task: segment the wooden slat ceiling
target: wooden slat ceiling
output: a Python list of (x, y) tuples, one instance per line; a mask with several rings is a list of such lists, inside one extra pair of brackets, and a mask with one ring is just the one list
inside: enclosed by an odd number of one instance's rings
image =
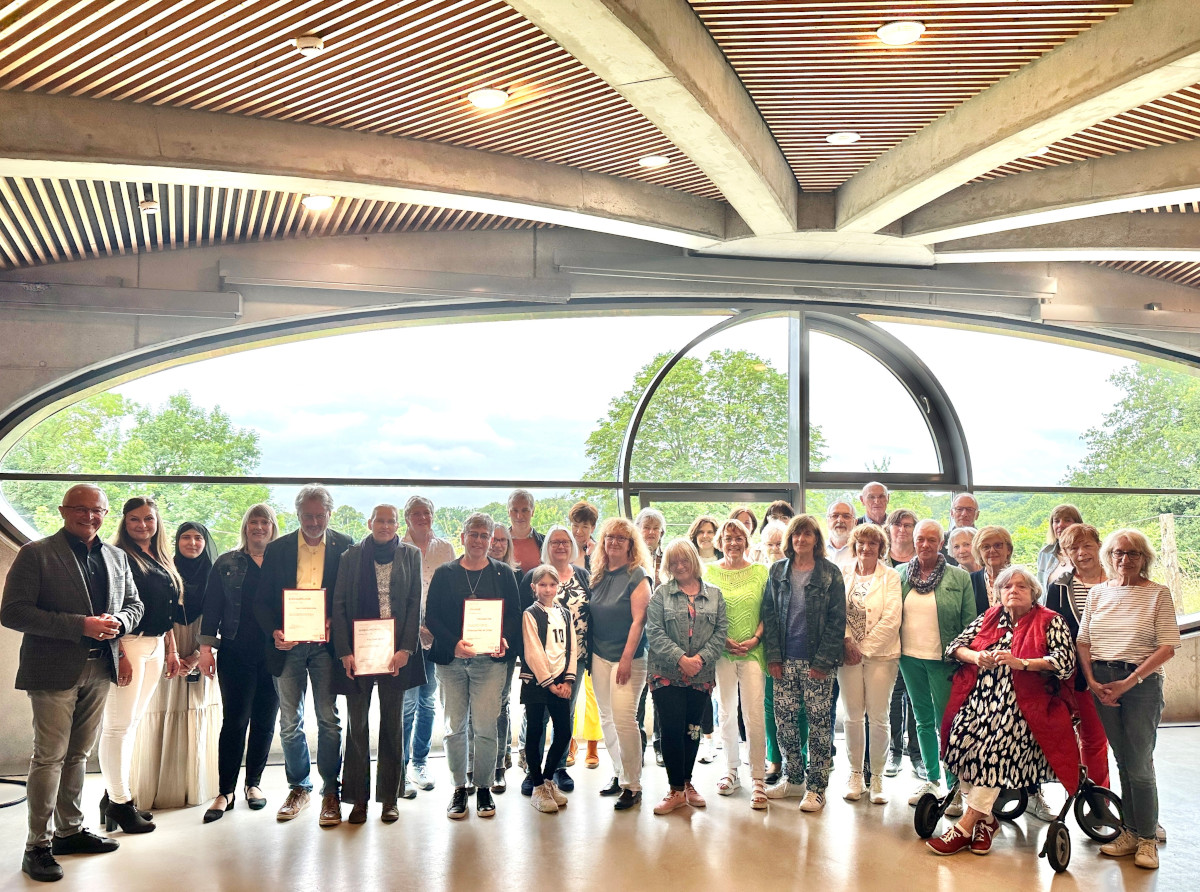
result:
[[(876, 157), (957, 105), (1059, 45), (1128, 6), (1132, 2), (1084, 2), (1080, 0), (907, 0), (690, 0), (750, 92), (805, 190), (831, 191)], [(908, 47), (885, 47), (873, 33), (879, 25), (898, 18), (917, 18), (928, 28), (921, 40)], [(855, 130), (863, 138), (851, 146), (834, 147), (824, 141), (829, 132)]]
[[(706, 177), (622, 97), (500, 0), (138, 0), (14, 0), (0, 9), (0, 88), (175, 106), (358, 130), (435, 141), (542, 160), (650, 182), (710, 197), (720, 197)], [(465, 100), (467, 92), (483, 86), (507, 88), (514, 98), (501, 110), (481, 113)], [(324, 38), (326, 52), (306, 60), (289, 44), (293, 37), (312, 34)], [(648, 171), (637, 164), (638, 157), (663, 153), (674, 160), (668, 167)]]
[(1103, 261), (1096, 264), (1097, 265), (1125, 272), (1149, 276), (1185, 286), (1200, 287), (1200, 263), (1194, 262), (1146, 261)]
[[(112, 256), (183, 247), (275, 239), (408, 231), (542, 228), (545, 224), (507, 217), (392, 202), (339, 198), (331, 209), (319, 213), (307, 211), (297, 193), (127, 182), (4, 178), (0, 178), (0, 268), (26, 267), (99, 256)], [(138, 202), (152, 196), (160, 205), (158, 214), (142, 214)]]

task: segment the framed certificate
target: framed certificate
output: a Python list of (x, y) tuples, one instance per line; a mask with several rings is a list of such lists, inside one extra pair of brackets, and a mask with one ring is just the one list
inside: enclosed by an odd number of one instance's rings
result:
[(294, 642), (326, 642), (326, 589), (284, 589), (283, 594), (283, 633), (285, 641)]
[(503, 599), (467, 599), (464, 603), (464, 616), (462, 640), (468, 643), (478, 655), (496, 654), (500, 651), (502, 642)]
[(390, 663), (395, 651), (395, 621), (389, 618), (372, 620), (355, 620), (353, 624), (353, 641), (356, 676), (391, 674)]

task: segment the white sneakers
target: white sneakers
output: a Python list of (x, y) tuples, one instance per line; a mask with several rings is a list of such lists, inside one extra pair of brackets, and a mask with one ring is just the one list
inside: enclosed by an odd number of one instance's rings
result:
[(1153, 838), (1147, 838), (1138, 840), (1134, 863), (1137, 867), (1154, 870), (1158, 869), (1159, 865), (1157, 846), (1157, 840)]
[(540, 812), (545, 813), (558, 813), (559, 807), (550, 789), (549, 784), (543, 783), (535, 787), (531, 795), (531, 803), (534, 808)]
[(874, 804), (887, 804), (889, 800), (887, 795), (883, 791), (882, 777), (878, 774), (873, 774), (870, 784), (869, 790), (870, 802)]
[(1115, 840), (1100, 847), (1100, 851), (1104, 854), (1111, 857), (1124, 857), (1130, 855), (1135, 855), (1134, 864), (1140, 868), (1153, 870), (1159, 867), (1157, 847), (1157, 840), (1153, 838), (1140, 839), (1127, 829), (1123, 829), (1120, 834)]
[(918, 786), (908, 800), (909, 806), (916, 806), (923, 795), (929, 793), (940, 797), (942, 794), (940, 784), (934, 782), (926, 781)]
[(961, 817), (964, 811), (963, 804), (963, 799), (961, 790), (957, 790), (952, 798), (945, 811), (945, 816), (954, 818)]
[(804, 796), (806, 789), (804, 784), (792, 784), (785, 780), (781, 780), (780, 782), (766, 788), (766, 795), (768, 799), (773, 799), (796, 798)]
[(865, 791), (865, 787), (864, 776), (862, 772), (851, 772), (847, 784), (847, 788), (843, 798), (848, 801), (858, 801)]
[(1034, 817), (1044, 822), (1053, 822), (1057, 817), (1057, 812), (1051, 809), (1046, 801), (1040, 786), (1029, 799), (1027, 811)]
[(809, 790), (800, 805), (800, 811), (810, 813), (819, 811), (825, 807), (825, 795)]

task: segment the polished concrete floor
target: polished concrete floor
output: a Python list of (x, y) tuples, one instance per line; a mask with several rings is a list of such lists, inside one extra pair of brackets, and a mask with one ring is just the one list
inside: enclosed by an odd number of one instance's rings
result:
[[(1138, 870), (1129, 859), (1105, 859), (1071, 820), (1073, 854), (1068, 872), (1057, 876), (1037, 854), (1047, 825), (1026, 816), (1004, 826), (990, 856), (935, 857), (915, 835), (906, 797), (916, 782), (907, 771), (885, 784), (893, 800), (886, 806), (844, 802), (839, 795), (847, 776), (844, 760), (834, 770), (826, 811), (813, 816), (799, 812), (797, 799), (771, 804), (769, 812), (752, 811), (746, 788), (727, 798), (716, 795), (715, 784), (723, 772), (719, 764), (697, 766), (696, 784), (710, 802), (706, 810), (686, 809), (660, 818), (650, 808), (666, 790), (665, 772), (650, 763), (645, 773), (646, 799), (639, 810), (614, 814), (610, 800), (596, 795), (609, 776), (605, 769), (572, 769), (578, 784), (569, 807), (556, 815), (541, 815), (517, 791), (521, 773), (514, 767), (494, 818), (452, 822), (443, 815), (450, 791), (444, 760), (430, 760), (437, 788), (401, 805), (401, 821), (384, 826), (373, 803), (368, 824), (320, 829), (316, 802), (291, 824), (278, 824), (273, 816), (285, 793), (282, 767), (271, 767), (263, 784), (270, 801), (267, 810), (252, 813), (241, 800), (219, 823), (201, 825), (201, 809), (158, 812), (155, 833), (132, 838), (116, 833), (122, 847), (112, 855), (63, 857), (66, 877), (57, 889), (186, 890), (300, 889), (355, 890), (420, 888), (423, 892), (468, 889), (534, 890), (625, 889), (679, 890), (772, 889), (941, 890), (972, 889), (1039, 890), (1200, 889), (1200, 838), (1195, 805), (1200, 802), (1200, 727), (1163, 728), (1157, 755), (1163, 822), (1169, 833), (1158, 873)], [(34, 888), (19, 870), (25, 827), (24, 806), (0, 809), (0, 890)], [(97, 774), (88, 778), (89, 819), (103, 789)], [(0, 799), (15, 787), (0, 787)]]

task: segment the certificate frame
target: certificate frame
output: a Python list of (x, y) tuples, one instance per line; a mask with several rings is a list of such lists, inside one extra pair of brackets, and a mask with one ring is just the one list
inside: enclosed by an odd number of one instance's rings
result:
[(389, 618), (358, 620), (353, 621), (353, 651), (356, 676), (391, 675), (390, 664), (396, 651), (395, 642), (395, 621)]
[(501, 651), (503, 636), (503, 599), (479, 598), (472, 598), (464, 600), (463, 634), (461, 639), (468, 643), (478, 655), (496, 655)]
[(301, 643), (326, 643), (327, 593), (325, 588), (319, 589), (283, 589), (283, 633), (285, 641)]

